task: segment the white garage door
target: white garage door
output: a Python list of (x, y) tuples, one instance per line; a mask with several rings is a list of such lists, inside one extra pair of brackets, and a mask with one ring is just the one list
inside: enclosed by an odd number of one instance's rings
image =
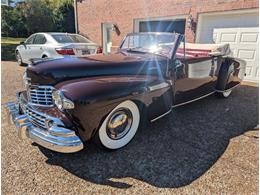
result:
[(200, 14), (198, 19), (198, 23), (196, 37), (196, 42), (203, 43), (214, 43), (215, 41), (219, 43), (230, 43), (231, 47), (234, 51), (234, 56), (240, 57), (247, 61), (247, 76), (245, 79), (249, 81), (258, 81), (258, 24), (258, 10), (243, 10), (239, 11), (212, 13)]
[(254, 82), (258, 82), (259, 72), (259, 46), (258, 48), (259, 39), (258, 28), (218, 28), (213, 30), (213, 39), (215, 43), (229, 43), (234, 57), (238, 57), (245, 60), (247, 63), (246, 67), (246, 71), (247, 77), (246, 75), (245, 80)]

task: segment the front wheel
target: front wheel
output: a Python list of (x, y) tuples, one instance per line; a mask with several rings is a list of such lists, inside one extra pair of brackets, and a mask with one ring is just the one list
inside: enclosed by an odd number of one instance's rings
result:
[(140, 120), (140, 113), (138, 107), (133, 101), (128, 100), (121, 103), (109, 113), (109, 114), (103, 122), (96, 136), (97, 136), (98, 140), (101, 144), (103, 146), (108, 149), (118, 149), (123, 147), (129, 143), (133, 138), (136, 133), (139, 126)]

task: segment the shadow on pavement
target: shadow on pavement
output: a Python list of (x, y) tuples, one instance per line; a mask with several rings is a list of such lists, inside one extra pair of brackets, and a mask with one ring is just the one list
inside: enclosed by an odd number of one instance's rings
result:
[(246, 131), (251, 130), (258, 125), (258, 87), (246, 86), (240, 86), (234, 90), (232, 95), (227, 99), (218, 99), (213, 95), (205, 99), (175, 109), (171, 114), (139, 131), (131, 143), (124, 148), (113, 152), (100, 150), (95, 145), (91, 143), (82, 151), (74, 154), (61, 154), (39, 147), (43, 154), (48, 157), (46, 163), (63, 167), (67, 171), (87, 181), (103, 185), (107, 185), (118, 188), (128, 188), (133, 185), (117, 181), (121, 178), (129, 177), (146, 182), (151, 185), (162, 188), (174, 188), (184, 186), (189, 184), (201, 176), (216, 163), (219, 158), (225, 151), (231, 138), (244, 134)]

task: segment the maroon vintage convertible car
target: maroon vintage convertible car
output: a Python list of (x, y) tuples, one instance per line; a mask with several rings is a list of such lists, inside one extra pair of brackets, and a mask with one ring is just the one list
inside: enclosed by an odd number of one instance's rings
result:
[(213, 44), (185, 44), (183, 35), (171, 33), (130, 33), (124, 39), (117, 53), (109, 55), (98, 54), (82, 58), (69, 58), (46, 60), (32, 63), (27, 69), (23, 77), (27, 90), (17, 93), (17, 102), (9, 102), (6, 106), (14, 123), (18, 129), (18, 135), (22, 138), (28, 137), (38, 144), (55, 151), (62, 152), (76, 152), (83, 148), (85, 142), (93, 138), (107, 149), (118, 149), (129, 143), (134, 136), (142, 120), (153, 122), (171, 112), (173, 108), (199, 99), (214, 93), (221, 97), (228, 97), (234, 87), (239, 85), (245, 75), (245, 61), (227, 56), (230, 52), (228, 44), (221, 45)]

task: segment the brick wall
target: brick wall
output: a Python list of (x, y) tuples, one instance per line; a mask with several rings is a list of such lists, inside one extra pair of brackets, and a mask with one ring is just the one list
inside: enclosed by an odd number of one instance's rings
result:
[[(118, 46), (126, 33), (133, 31), (134, 19), (152, 17), (166, 17), (182, 15), (188, 15), (190, 12), (196, 21), (199, 13), (232, 10), (254, 8), (258, 8), (258, 0), (78, 0), (77, 6), (78, 10), (78, 16), (79, 32), (83, 33), (89, 36), (90, 39), (101, 45), (101, 22), (110, 22), (118, 24), (121, 34), (119, 37), (114, 32), (112, 36), (113, 42), (113, 46)], [(195, 36), (190, 29), (186, 28), (185, 31), (186, 37), (188, 42), (194, 42)]]

